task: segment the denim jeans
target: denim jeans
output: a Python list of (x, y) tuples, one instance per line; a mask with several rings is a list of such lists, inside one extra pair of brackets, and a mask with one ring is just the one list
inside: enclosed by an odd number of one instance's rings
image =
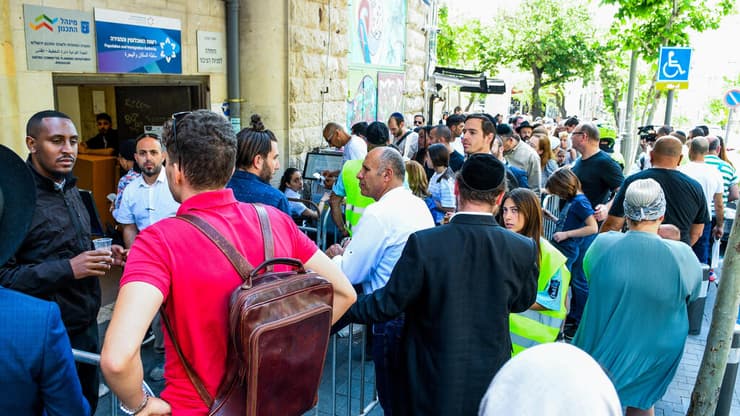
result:
[(704, 228), (702, 234), (696, 242), (692, 247), (692, 248), (698, 259), (700, 263), (705, 264), (709, 264), (709, 260), (711, 241), (711, 237), (712, 223), (711, 221), (704, 224)]
[(398, 389), (396, 385), (398, 381), (394, 376), (394, 372), (399, 371), (401, 349), (401, 345), (400, 341), (403, 329), (404, 321), (403, 317), (400, 317), (384, 323), (374, 324), (372, 328), (373, 332), (372, 357), (375, 364), (376, 384), (380, 404), (386, 416), (392, 415), (392, 410), (394, 406), (394, 400), (405, 400), (396, 396)]
[(577, 325), (579, 324), (585, 307), (588, 296), (588, 284), (583, 269), (583, 260), (586, 252), (595, 238), (597, 234), (584, 237), (571, 238), (556, 244), (556, 247), (567, 257), (567, 261), (566, 265), (571, 273), (571, 278), (570, 285), (572, 294), (568, 319)]

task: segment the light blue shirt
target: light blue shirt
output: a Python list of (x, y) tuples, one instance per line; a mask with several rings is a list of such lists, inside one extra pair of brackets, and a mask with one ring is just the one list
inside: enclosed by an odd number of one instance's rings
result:
[(362, 284), (364, 292), (368, 294), (385, 286), (397, 261), (400, 257), (410, 234), (420, 230), (433, 227), (434, 222), (425, 202), (403, 187), (397, 187), (387, 192), (376, 202), (368, 206), (353, 231), (353, 238), (346, 248), (343, 255), (336, 256), (331, 260), (335, 261), (353, 284)]
[(115, 220), (121, 224), (135, 224), (140, 232), (154, 223), (162, 219), (175, 216), (180, 205), (174, 199), (169, 189), (165, 170), (163, 167), (153, 185), (146, 184), (143, 175), (135, 179), (124, 189), (120, 207), (115, 213)]

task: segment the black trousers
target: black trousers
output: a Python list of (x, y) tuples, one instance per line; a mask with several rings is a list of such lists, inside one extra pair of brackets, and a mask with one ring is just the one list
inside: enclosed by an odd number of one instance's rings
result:
[[(91, 409), (91, 414), (94, 414), (98, 403), (99, 383), (98, 366), (80, 363), (76, 363), (76, 368), (81, 385), (83, 394), (88, 401)], [(98, 354), (99, 352), (99, 339), (97, 322), (95, 322), (83, 331), (75, 334), (69, 334), (70, 341), (72, 348)]]

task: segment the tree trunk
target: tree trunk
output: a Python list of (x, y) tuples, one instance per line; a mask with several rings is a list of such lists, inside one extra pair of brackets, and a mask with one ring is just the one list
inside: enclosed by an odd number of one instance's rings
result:
[(465, 113), (469, 113), (470, 111), (470, 109), (475, 101), (477, 94), (475, 93), (470, 93), (468, 97), (468, 102), (465, 108)]
[(541, 87), (542, 77), (542, 70), (536, 67), (532, 67), (533, 79), (532, 95), (531, 112), (531, 116), (534, 118), (543, 116), (542, 105), (540, 98), (539, 93)]
[(564, 93), (561, 85), (555, 89), (555, 98), (559, 113), (562, 118), (568, 117), (567, 116), (567, 111), (565, 107), (565, 100)]
[(686, 416), (703, 415), (714, 415), (718, 400), (730, 349), (737, 316), (740, 297), (740, 281), (738, 277), (740, 270), (740, 234), (737, 229), (740, 225), (739, 219), (736, 215), (729, 239), (722, 269), (721, 278), (711, 324), (701, 365), (691, 397), (691, 402)]
[(649, 111), (647, 115), (646, 123), (647, 125), (651, 125), (653, 124), (653, 120), (655, 113), (656, 112), (658, 103), (662, 94), (662, 91), (657, 91), (656, 89), (654, 98), (651, 103), (649, 107)]

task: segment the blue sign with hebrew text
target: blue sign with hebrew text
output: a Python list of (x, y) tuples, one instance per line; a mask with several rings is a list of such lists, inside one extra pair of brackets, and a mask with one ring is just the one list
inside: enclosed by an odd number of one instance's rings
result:
[(182, 73), (181, 38), (180, 21), (177, 19), (101, 9), (95, 9), (95, 16), (97, 47), (98, 67), (99, 72), (106, 73), (163, 73), (178, 74)]

